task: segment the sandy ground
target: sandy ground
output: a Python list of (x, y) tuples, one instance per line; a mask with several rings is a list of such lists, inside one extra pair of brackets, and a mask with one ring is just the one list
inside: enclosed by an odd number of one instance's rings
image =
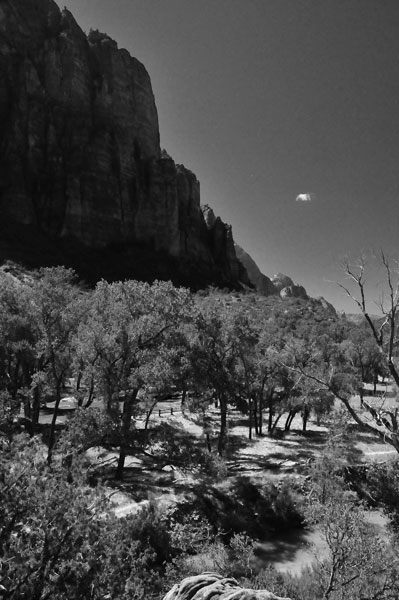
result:
[[(271, 438), (266, 435), (249, 440), (246, 418), (235, 410), (229, 412), (229, 439), (226, 461), (229, 477), (246, 475), (255, 479), (280, 478), (286, 474), (300, 474), (313, 458), (319, 455), (322, 450), (328, 430), (323, 426), (319, 426), (310, 418), (307, 435), (302, 434), (301, 429), (302, 422), (300, 416), (295, 417), (291, 431), (280, 438)], [(118, 486), (118, 490), (110, 489), (110, 495), (117, 515), (122, 516), (135, 512), (152, 500), (168, 505), (175, 502), (180, 493), (176, 488), (190, 487), (190, 473), (185, 473), (171, 465), (165, 465), (159, 469), (143, 458), (128, 456), (125, 464), (127, 473), (126, 482)], [(155, 410), (150, 420), (150, 427), (154, 428), (161, 423), (167, 423), (191, 435), (201, 444), (205, 444), (202, 425), (198, 416), (187, 411), (185, 415), (178, 408), (178, 404), (174, 403), (174, 414), (170, 415), (170, 406), (166, 403), (160, 403), (161, 416)], [(398, 454), (389, 446), (367, 434), (361, 434), (358, 438), (353, 440), (353, 451), (358, 462), (381, 462), (394, 458)], [(114, 466), (117, 461), (117, 452), (106, 451), (101, 448), (92, 448), (87, 454), (92, 464)], [(211, 442), (216, 450), (219, 415), (219, 410), (210, 408), (212, 427)], [(143, 493), (139, 493), (137, 484), (132, 484), (143, 474)], [(144, 427), (144, 421), (136, 420), (137, 429)], [(195, 481), (195, 477), (191, 476), (191, 482)], [(144, 490), (147, 484), (148, 493)]]
[[(229, 477), (248, 476), (255, 480), (280, 479), (285, 475), (300, 476), (311, 460), (321, 453), (328, 431), (325, 426), (319, 426), (310, 418), (308, 425), (308, 433), (304, 435), (301, 431), (302, 423), (300, 415), (295, 417), (290, 432), (273, 438), (266, 435), (249, 440), (247, 417), (231, 409), (228, 418), (228, 443), (226, 459)], [(126, 479), (121, 485), (109, 480), (109, 497), (114, 507), (115, 514), (119, 517), (137, 513), (154, 501), (166, 507), (175, 504), (195, 480), (195, 476), (169, 465), (157, 466), (149, 458), (128, 456), (126, 460)], [(261, 544), (259, 548), (259, 559), (263, 565), (271, 562), (277, 569), (298, 574), (303, 567), (312, 563), (315, 553), (320, 557), (326, 556), (327, 550), (325, 543), (318, 531), (307, 531), (288, 534)], [(191, 436), (205, 448), (205, 440), (201, 418), (188, 410), (183, 415), (178, 401), (159, 402), (150, 419), (150, 428), (155, 428), (162, 423), (167, 423)], [(362, 433), (356, 435), (352, 441), (352, 449), (356, 462), (384, 462), (397, 456), (396, 450), (371, 435)], [(110, 477), (117, 462), (118, 453), (99, 448), (92, 448), (86, 453), (93, 466), (109, 467)], [(210, 416), (211, 443), (216, 452), (219, 418), (219, 410), (213, 407), (207, 412)], [(58, 422), (64, 421), (73, 406), (73, 398), (65, 398), (64, 410)], [(374, 526), (383, 530), (386, 522), (379, 512), (370, 518), (375, 520)], [(41, 415), (41, 423), (50, 423), (52, 415), (51, 409)], [(144, 428), (145, 414), (142, 420), (137, 419), (135, 425), (137, 429)], [(378, 401), (368, 398), (374, 405)], [(279, 423), (284, 426), (284, 416)]]

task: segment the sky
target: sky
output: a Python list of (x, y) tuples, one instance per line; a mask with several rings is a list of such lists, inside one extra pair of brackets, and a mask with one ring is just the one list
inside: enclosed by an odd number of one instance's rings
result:
[[(234, 238), (252, 257), (267, 276), (282, 272), (304, 286), (312, 297), (323, 296), (338, 308), (355, 313), (355, 306), (332, 281), (345, 282), (341, 264), (348, 257), (353, 262), (362, 254), (370, 255), (383, 249), (389, 257), (399, 257), (399, 0), (61, 0), (60, 7), (67, 6), (86, 33), (93, 27), (106, 32), (144, 64), (150, 75), (159, 116), (161, 144), (176, 162), (195, 172), (201, 184), (201, 204), (209, 204), (224, 221), (232, 225)], [(369, 281), (369, 297), (378, 299), (382, 279), (375, 272)]]

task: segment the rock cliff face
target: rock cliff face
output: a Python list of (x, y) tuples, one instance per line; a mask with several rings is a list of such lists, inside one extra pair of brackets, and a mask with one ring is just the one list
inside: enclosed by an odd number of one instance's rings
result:
[(249, 279), (258, 292), (266, 296), (278, 294), (278, 290), (267, 276), (262, 273), (257, 265), (250, 255), (235, 243), (236, 254), (239, 260), (245, 268), (248, 274)]
[[(83, 253), (89, 270), (91, 260), (105, 259), (106, 251), (122, 253), (117, 276), (171, 278), (181, 283), (191, 283), (190, 278), (199, 279), (199, 284), (212, 283), (234, 286), (246, 276), (236, 257), (230, 228), (217, 218), (211, 223), (205, 220), (201, 209), (199, 183), (195, 175), (160, 151), (158, 117), (149, 76), (143, 65), (106, 35), (95, 30), (86, 36), (67, 9), (61, 12), (53, 0), (0, 0), (0, 205), (3, 227), (1, 246), (4, 255), (10, 245), (9, 229), (15, 226), (24, 232), (24, 237), (51, 249), (79, 267)], [(112, 261), (107, 254), (110, 271)]]

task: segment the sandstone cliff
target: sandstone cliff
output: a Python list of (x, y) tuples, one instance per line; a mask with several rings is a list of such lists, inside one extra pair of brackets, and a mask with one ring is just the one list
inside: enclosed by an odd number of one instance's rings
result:
[(0, 233), (0, 259), (19, 252), (30, 262), (62, 261), (96, 277), (103, 276), (149, 278), (171, 278), (178, 283), (205, 285), (209, 283), (236, 287), (246, 275), (236, 258), (230, 229), (217, 218), (212, 224), (206, 223), (201, 209), (199, 183), (195, 175), (160, 151), (158, 117), (149, 76), (143, 65), (106, 35), (94, 30), (87, 37), (67, 10), (60, 11), (54, 0), (0, 0), (0, 207), (2, 218)]
[(249, 279), (258, 292), (266, 296), (278, 294), (278, 290), (277, 289), (269, 278), (261, 272), (258, 266), (249, 254), (235, 243), (235, 249), (237, 257), (247, 271)]

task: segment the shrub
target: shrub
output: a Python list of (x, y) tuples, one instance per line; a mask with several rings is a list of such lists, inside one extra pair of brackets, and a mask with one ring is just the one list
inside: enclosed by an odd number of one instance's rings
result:
[(200, 473), (218, 479), (227, 476), (227, 468), (225, 462), (217, 455), (199, 447), (197, 443), (185, 432), (172, 426), (164, 424), (157, 433), (157, 436), (152, 438), (151, 442), (147, 447), (147, 451), (164, 465), (173, 465), (183, 470)]

